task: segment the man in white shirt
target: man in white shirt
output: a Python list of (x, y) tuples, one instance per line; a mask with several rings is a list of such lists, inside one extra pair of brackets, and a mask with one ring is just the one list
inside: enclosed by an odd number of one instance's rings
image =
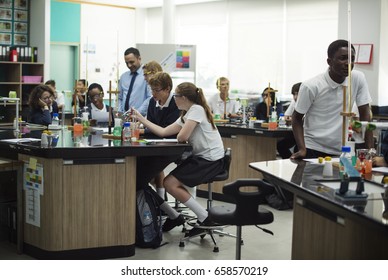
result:
[[(292, 118), (292, 124), (294, 136), (299, 149), (300, 150), (291, 156), (292, 159), (301, 158), (314, 158), (328, 156), (339, 156), (341, 152), (342, 141), (342, 118), (341, 113), (343, 110), (343, 87), (348, 85), (348, 76), (349, 58), (348, 42), (345, 40), (336, 40), (329, 45), (327, 62), (329, 66), (327, 71), (309, 80), (303, 82), (300, 88), (297, 102)], [(360, 121), (370, 121), (370, 114), (369, 105), (371, 99), (365, 77), (363, 73), (353, 69), (351, 82), (352, 96), (351, 104), (356, 103), (360, 114)], [(365, 136), (365, 141), (367, 148), (373, 148), (373, 136), (371, 132), (367, 132)], [(354, 67), (355, 50), (352, 45), (351, 56), (351, 63), (350, 67)], [(345, 108), (349, 108), (348, 103)]]
[(239, 102), (235, 99), (229, 99), (229, 81), (226, 77), (221, 77), (216, 81), (217, 89), (221, 92), (210, 97), (208, 101), (208, 104), (214, 116), (215, 115), (220, 115), (221, 118), (232, 117), (238, 117), (238, 112), (240, 108)]

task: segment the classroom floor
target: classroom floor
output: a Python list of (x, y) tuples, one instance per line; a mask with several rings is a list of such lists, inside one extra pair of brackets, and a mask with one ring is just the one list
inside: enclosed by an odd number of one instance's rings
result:
[[(168, 243), (156, 249), (147, 249), (137, 248), (134, 256), (121, 259), (136, 260), (232, 260), (235, 258), (235, 248), (236, 243), (235, 238), (215, 235), (218, 242), (219, 249), (218, 253), (213, 252), (214, 245), (209, 235), (206, 235), (204, 239), (198, 237), (190, 241), (185, 243), (185, 247), (179, 247), (180, 240), (183, 236), (182, 227), (178, 227), (163, 235), (163, 241)], [(274, 213), (274, 222), (263, 227), (272, 231), (274, 235), (267, 234), (254, 226), (244, 226), (242, 232), (244, 244), (241, 250), (241, 258), (247, 260), (291, 260), (292, 224), (292, 210), (279, 211), (268, 206), (264, 206)], [(16, 252), (16, 245), (5, 241), (0, 241), (0, 260), (23, 260), (34, 259), (29, 256), (24, 254), (18, 255)], [(236, 227), (231, 226), (223, 229), (231, 233), (236, 233)], [(206, 199), (201, 198), (197, 198), (205, 207)], [(225, 204), (226, 202), (214, 201), (213, 205)]]

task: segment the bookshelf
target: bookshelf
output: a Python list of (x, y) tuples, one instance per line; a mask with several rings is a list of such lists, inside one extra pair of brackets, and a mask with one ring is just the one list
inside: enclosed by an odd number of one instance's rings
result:
[[(28, 101), (29, 95), (33, 88), (37, 85), (42, 83), (44, 81), (38, 82), (22, 82), (22, 76), (40, 76), (44, 79), (44, 63), (20, 62), (16, 62), (0, 61), (0, 96), (4, 97), (8, 97), (9, 91), (16, 91), (17, 95), (16, 97), (21, 99), (21, 104), (20, 109), (21, 113), (20, 115), (23, 120), (27, 120), (28, 112)], [(0, 106), (0, 114), (1, 118), (0, 122), (3, 123), (13, 122), (13, 120), (16, 116), (15, 107), (6, 107)]]

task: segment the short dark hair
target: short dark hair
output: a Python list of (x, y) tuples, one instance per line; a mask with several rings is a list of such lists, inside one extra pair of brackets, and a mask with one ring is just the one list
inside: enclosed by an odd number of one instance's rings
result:
[(297, 83), (292, 86), (291, 94), (293, 95), (298, 94), (301, 84), (301, 82)]
[(46, 80), (45, 85), (50, 85), (54, 87), (56, 86), (56, 84), (55, 80), (52, 79), (47, 81)]
[[(339, 39), (340, 40), (333, 41), (329, 46), (327, 52), (328, 58), (334, 58), (335, 53), (341, 48), (345, 47), (347, 48), (349, 43), (348, 42), (347, 40)], [(351, 45), (352, 50), (356, 51), (353, 45)]]
[(140, 53), (138, 49), (132, 47), (128, 48), (124, 53), (124, 57), (125, 56), (131, 53), (137, 58), (141, 57), (140, 56)]
[(95, 88), (99, 88), (97, 89), (101, 90), (99, 91), (103, 93), (104, 92), (102, 86), (100, 84), (96, 83), (92, 83), (88, 88), (88, 92)]

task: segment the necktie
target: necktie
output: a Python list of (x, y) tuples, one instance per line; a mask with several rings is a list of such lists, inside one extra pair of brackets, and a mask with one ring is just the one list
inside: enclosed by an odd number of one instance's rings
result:
[(135, 80), (138, 73), (136, 72), (132, 72), (134, 73), (131, 73), (132, 78), (130, 84), (127, 94), (125, 104), (125, 108), (124, 108), (126, 112), (129, 108), (129, 101), (133, 86)]

